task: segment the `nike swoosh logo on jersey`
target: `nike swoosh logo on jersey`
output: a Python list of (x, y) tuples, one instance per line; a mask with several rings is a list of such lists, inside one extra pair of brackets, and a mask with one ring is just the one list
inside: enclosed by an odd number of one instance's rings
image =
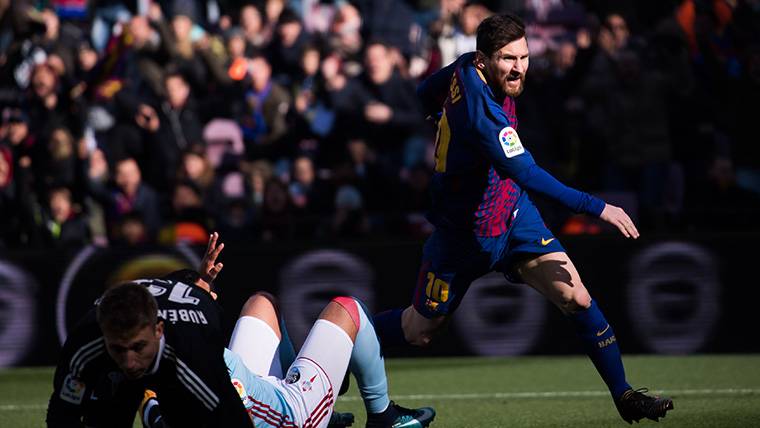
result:
[(596, 335), (598, 337), (603, 335), (610, 327), (609, 323), (603, 330), (597, 332)]
[(541, 245), (544, 246), (548, 245), (550, 243), (555, 240), (555, 238), (551, 238), (547, 240), (543, 238), (541, 240)]
[(519, 208), (518, 208), (514, 210), (513, 215), (513, 219), (516, 218), (517, 214), (519, 210)]

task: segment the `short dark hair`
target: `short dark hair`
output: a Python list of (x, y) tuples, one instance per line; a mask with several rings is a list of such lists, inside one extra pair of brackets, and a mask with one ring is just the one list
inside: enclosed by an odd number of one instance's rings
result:
[(72, 192), (67, 186), (56, 183), (48, 189), (47, 194), (48, 200), (52, 198), (55, 194), (63, 194), (67, 199), (72, 200)]
[(169, 79), (177, 77), (181, 79), (184, 82), (189, 85), (189, 81), (185, 73), (178, 65), (170, 64), (165, 68), (165, 72), (163, 76), (163, 83), (165, 84)]
[(97, 320), (103, 334), (122, 336), (131, 334), (147, 326), (155, 326), (157, 322), (158, 308), (156, 300), (144, 285), (134, 282), (127, 282), (115, 286), (105, 292), (96, 309)]
[(278, 27), (279, 26), (291, 23), (297, 23), (303, 25), (298, 15), (294, 10), (289, 7), (285, 7), (280, 14), (277, 23)]
[(476, 49), (489, 57), (504, 46), (514, 41), (525, 37), (525, 25), (521, 18), (511, 13), (504, 13), (491, 16), (483, 20), (479, 25), (477, 29), (476, 42)]

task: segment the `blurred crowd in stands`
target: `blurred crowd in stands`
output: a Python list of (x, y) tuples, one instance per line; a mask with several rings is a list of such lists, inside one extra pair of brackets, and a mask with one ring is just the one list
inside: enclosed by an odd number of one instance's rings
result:
[[(264, 0), (252, 1), (218, 0), (0, 0), (0, 248), (58, 247), (91, 243), (114, 245), (204, 243), (212, 229), (220, 232), (226, 242), (265, 242), (393, 237), (418, 240), (432, 231), (426, 219), (435, 127), (422, 114), (414, 91), (417, 82), (474, 48), (478, 22), (491, 14), (510, 10), (525, 17), (532, 57), (525, 90), (517, 104), (520, 138), (542, 166), (566, 183), (594, 193), (629, 210), (643, 232), (697, 232), (757, 230), (760, 217), (760, 103), (760, 0), (574, 0)], [(598, 223), (537, 198), (548, 223), (559, 234), (605, 233)]]

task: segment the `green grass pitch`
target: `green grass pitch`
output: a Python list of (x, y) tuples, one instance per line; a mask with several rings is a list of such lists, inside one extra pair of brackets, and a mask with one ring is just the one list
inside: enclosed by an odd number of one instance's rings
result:
[[(617, 427), (628, 426), (618, 416), (601, 380), (586, 357), (566, 357), (392, 359), (387, 362), (391, 398), (403, 406), (414, 407), (428, 405), (435, 407), (438, 415), (432, 427)], [(647, 386), (653, 391), (672, 396), (676, 408), (656, 426), (667, 427), (760, 427), (760, 355), (700, 355), (696, 356), (625, 356), (628, 379), (637, 387)], [(44, 427), (46, 402), (51, 389), (52, 368), (19, 368), (0, 371), (0, 427)], [(362, 427), (365, 420), (363, 406), (352, 378), (352, 387), (337, 403), (337, 411), (351, 411), (357, 416), (355, 427)], [(641, 422), (654, 427), (654, 421)]]

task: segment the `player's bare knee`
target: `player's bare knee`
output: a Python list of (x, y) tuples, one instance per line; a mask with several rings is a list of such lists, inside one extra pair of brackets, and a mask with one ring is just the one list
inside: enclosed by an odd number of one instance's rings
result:
[(350, 318), (358, 330), (360, 328), (361, 320), (359, 313), (362, 309), (359, 304), (354, 298), (345, 296), (340, 296), (332, 299), (330, 303), (336, 304), (343, 308)]
[(361, 325), (360, 317), (358, 311), (361, 310), (357, 301), (349, 297), (336, 297), (328, 304), (320, 314), (319, 318), (335, 324), (344, 330), (353, 341), (355, 339)]
[(261, 291), (255, 293), (247, 299), (241, 310), (241, 316), (259, 316), (263, 313), (272, 313), (278, 316), (279, 310), (276, 297), (270, 293)]
[(591, 298), (587, 291), (584, 287), (580, 286), (579, 287), (570, 289), (562, 293), (560, 299), (559, 306), (563, 313), (569, 314), (584, 310), (591, 306)]

